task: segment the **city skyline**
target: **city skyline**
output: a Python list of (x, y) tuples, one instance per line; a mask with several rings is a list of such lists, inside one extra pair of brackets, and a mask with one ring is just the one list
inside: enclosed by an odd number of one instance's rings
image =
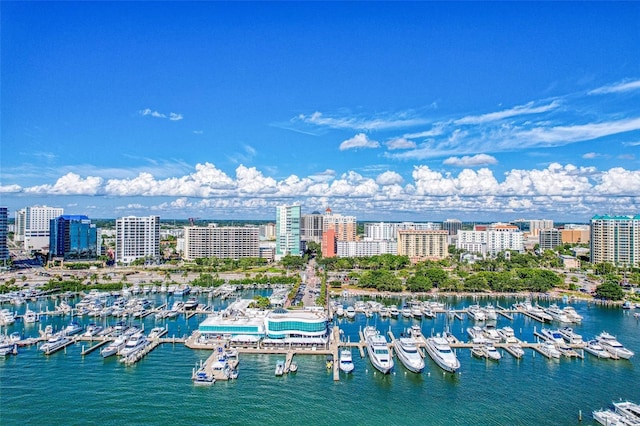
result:
[(559, 222), (586, 223), (596, 214), (636, 215), (640, 209), (640, 4), (634, 2), (590, 3), (276, 3), (264, 2), (130, 3), (2, 2), (0, 205), (7, 206), (10, 214), (29, 205), (48, 205), (93, 218), (158, 215), (164, 218), (274, 219), (277, 205), (301, 204), (303, 215), (330, 207), (337, 213), (356, 216), (359, 221), (439, 221), (447, 218), (482, 221), (546, 218)]

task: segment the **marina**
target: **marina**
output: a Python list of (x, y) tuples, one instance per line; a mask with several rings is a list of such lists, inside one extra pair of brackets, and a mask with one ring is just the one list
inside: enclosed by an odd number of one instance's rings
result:
[[(291, 337), (285, 346), (269, 338), (258, 342), (247, 337), (235, 339), (229, 336), (201, 339), (199, 328), (211, 314), (216, 314), (240, 301), (227, 299), (223, 304), (216, 299), (201, 296), (194, 316), (189, 317), (183, 311), (174, 319), (156, 317), (152, 315), (141, 318), (126, 317), (126, 326), (116, 324), (109, 318), (76, 317), (84, 332), (74, 334), (65, 345), (65, 355), (61, 355), (72, 365), (84, 356), (91, 363), (98, 359), (110, 360), (93, 352), (102, 351), (118, 339), (117, 334), (133, 330), (144, 330), (149, 342), (136, 354), (116, 357), (126, 366), (155, 364), (154, 360), (181, 347), (199, 358), (192, 363), (195, 367), (184, 377), (199, 387), (216, 383), (214, 387), (229, 381), (229, 370), (210, 368), (219, 360), (218, 347), (235, 348), (235, 358), (244, 357), (241, 375), (237, 369), (233, 375), (242, 383), (260, 363), (255, 362), (265, 356), (272, 360), (270, 369), (272, 378), (278, 360), (282, 361), (282, 378), (289, 381), (295, 369), (299, 377), (309, 378), (309, 374), (322, 378), (324, 367), (308, 364), (327, 357), (337, 362), (327, 362), (327, 372), (332, 382), (360, 380), (377, 370), (371, 362), (364, 330), (370, 326), (371, 335), (390, 337), (383, 345), (398, 362), (383, 376), (399, 377), (394, 380), (407, 380), (404, 371), (423, 377), (431, 377), (438, 371), (456, 378), (456, 383), (481, 363), (468, 361), (474, 344), (463, 330), (474, 323), (456, 319), (447, 313), (451, 310), (462, 311), (465, 307), (435, 309), (435, 318), (428, 321), (423, 318), (382, 315), (376, 312), (370, 317), (359, 311), (352, 320), (337, 316), (328, 324), (327, 335), (309, 340), (313, 344), (305, 344)], [(497, 319), (479, 328), (497, 340), (491, 343), (501, 358), (494, 368), (509, 369), (512, 362), (535, 364), (547, 358), (549, 351), (540, 340), (539, 321), (517, 312), (510, 313), (512, 320), (498, 313), (502, 309), (496, 308)], [(47, 306), (31, 305), (32, 310), (40, 314), (41, 321), (34, 325), (23, 324), (19, 319), (11, 328), (22, 331), (23, 341), (18, 348), (18, 356), (5, 359), (18, 363), (49, 338), (37, 332), (52, 324), (54, 329), (61, 330), (69, 325), (69, 315), (45, 315)], [(406, 337), (411, 338), (425, 365), (419, 374), (405, 368), (396, 346)], [(443, 368), (430, 353), (428, 343), (438, 338), (459, 361), (448, 369)], [(562, 340), (563, 346), (579, 353), (584, 350), (589, 360), (607, 360), (585, 350), (587, 342)], [(591, 318), (572, 328), (580, 331), (580, 335), (594, 337), (598, 335), (591, 325), (601, 333), (604, 325), (592, 324)], [(575, 364), (562, 354), (556, 358), (552, 354), (548, 361), (560, 362), (560, 370)], [(614, 328), (611, 333), (617, 335), (629, 347), (634, 347), (625, 334)], [(359, 356), (351, 357), (350, 368), (341, 359), (347, 350), (350, 356), (354, 348)], [(158, 296), (151, 304), (170, 306), (174, 303), (170, 300), (159, 303), (162, 298)], [(95, 334), (85, 332), (90, 327), (94, 328), (99, 325), (104, 329)], [(636, 362), (632, 360), (610, 360), (610, 364)], [(551, 330), (561, 330), (560, 322), (551, 324)], [(58, 359), (58, 354), (51, 352), (48, 359)], [(599, 363), (588, 370), (604, 368)], [(598, 310), (585, 304), (581, 309)], [(621, 318), (629, 318), (636, 322), (631, 314)], [(634, 399), (635, 395), (620, 395)], [(268, 329), (271, 323), (264, 323)], [(159, 309), (152, 306), (151, 311)]]

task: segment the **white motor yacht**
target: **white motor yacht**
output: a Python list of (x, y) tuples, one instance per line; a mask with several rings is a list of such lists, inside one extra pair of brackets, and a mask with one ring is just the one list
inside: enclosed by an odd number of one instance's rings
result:
[(565, 346), (565, 342), (563, 337), (558, 330), (553, 330), (545, 328), (540, 329), (540, 334), (545, 341), (552, 343), (555, 345)]
[(579, 344), (583, 343), (583, 340), (581, 335), (577, 333), (570, 327), (563, 327), (559, 329), (558, 330), (558, 331), (565, 341), (570, 344)]
[(4, 309), (0, 310), (0, 325), (5, 326), (11, 325), (15, 323), (15, 314), (14, 312), (9, 310), (10, 309)]
[(432, 359), (439, 367), (448, 372), (456, 372), (460, 367), (460, 363), (455, 353), (450, 347), (448, 341), (443, 337), (438, 336), (434, 337), (426, 338), (427, 343), (426, 348), (427, 352)]
[(425, 365), (424, 361), (420, 353), (419, 354), (415, 338), (410, 337), (402, 337), (393, 341), (394, 347), (396, 354), (404, 366), (409, 370), (415, 373), (419, 373), (424, 369)]
[(345, 348), (340, 351), (339, 360), (339, 369), (346, 373), (350, 373), (354, 370), (354, 366), (352, 358), (352, 354), (350, 350)]
[(595, 339), (587, 342), (583, 350), (599, 358), (610, 358), (611, 356), (609, 352), (596, 340)]
[(396, 318), (399, 316), (399, 311), (396, 305), (393, 305), (389, 306), (389, 312), (391, 317)]
[(583, 317), (577, 313), (575, 309), (571, 306), (564, 306), (563, 311), (567, 316), (570, 320), (571, 322), (575, 323), (579, 323), (582, 321)]
[(497, 314), (496, 310), (494, 306), (490, 304), (488, 304), (482, 308), (482, 310), (485, 314), (486, 320), (491, 321), (496, 321), (497, 319)]
[(407, 318), (411, 318), (412, 316), (412, 312), (410, 307), (406, 305), (402, 307), (401, 313), (403, 317)]
[(65, 346), (69, 341), (69, 339), (59, 332), (49, 338), (45, 343), (40, 346), (39, 350), (47, 354), (51, 353)]
[(621, 401), (619, 402), (614, 402), (613, 405), (616, 413), (617, 413), (635, 422), (640, 423), (640, 405), (629, 401)]
[(137, 333), (132, 335), (128, 338), (124, 348), (121, 349), (119, 353), (122, 357), (128, 357), (136, 354), (142, 350), (150, 343), (145, 336), (141, 333)]
[(354, 307), (352, 306), (348, 306), (345, 312), (346, 317), (351, 320), (355, 318), (356, 312)]
[(388, 374), (394, 366), (394, 363), (388, 347), (386, 338), (378, 332), (377, 328), (370, 326), (365, 327), (363, 334), (365, 338), (369, 358), (374, 367), (383, 374)]
[(119, 337), (108, 345), (106, 347), (102, 348), (100, 352), (102, 357), (105, 358), (116, 354), (125, 347), (126, 342), (126, 338), (123, 336)]
[(27, 308), (23, 317), (23, 321), (26, 323), (34, 323), (38, 321), (39, 321), (39, 315), (35, 312)]
[(552, 358), (559, 359), (561, 356), (561, 352), (557, 349), (553, 343), (549, 342), (544, 342), (546, 343), (541, 343), (538, 348), (541, 353), (548, 358)]
[(285, 362), (282, 360), (278, 360), (276, 364), (275, 371), (275, 375), (278, 376), (282, 376), (284, 373), (285, 366)]
[(597, 410), (592, 413), (594, 419), (600, 424), (604, 426), (628, 426), (633, 425), (638, 423), (631, 423), (623, 416), (610, 410)]
[(568, 323), (572, 322), (568, 315), (561, 309), (559, 308), (557, 304), (552, 304), (544, 311), (551, 316), (553, 320), (560, 321), (558, 322)]
[(476, 304), (476, 305), (469, 305), (466, 311), (467, 315), (475, 321), (484, 321), (487, 319), (486, 315), (484, 311), (480, 306)]
[(65, 336), (70, 336), (79, 333), (83, 330), (81, 326), (78, 323), (74, 322), (70, 322), (62, 331)]
[(504, 343), (519, 343), (520, 341), (515, 337), (515, 333), (512, 327), (506, 326), (497, 330), (497, 332), (500, 337), (500, 341)]
[(617, 341), (615, 337), (610, 334), (606, 332), (603, 332), (596, 338), (598, 341), (612, 356), (624, 359), (630, 359), (634, 354), (633, 352), (626, 348), (619, 342)]

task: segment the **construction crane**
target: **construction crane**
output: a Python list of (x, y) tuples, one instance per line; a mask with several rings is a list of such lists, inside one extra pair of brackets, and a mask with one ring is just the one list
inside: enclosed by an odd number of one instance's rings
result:
[(189, 219), (188, 217), (189, 225), (191, 226), (195, 226), (195, 222), (201, 218), (197, 217), (194, 217), (196, 218), (191, 217)]

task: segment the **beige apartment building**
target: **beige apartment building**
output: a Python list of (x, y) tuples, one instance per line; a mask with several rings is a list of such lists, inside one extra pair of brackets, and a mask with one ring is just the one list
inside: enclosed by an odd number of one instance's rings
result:
[(214, 224), (204, 227), (199, 227), (193, 226), (185, 228), (184, 239), (184, 251), (183, 258), (186, 260), (194, 260), (200, 258), (207, 258), (211, 257), (236, 259), (246, 257), (260, 257), (259, 232), (259, 228), (254, 226), (245, 226), (219, 227)]
[(444, 230), (398, 230), (397, 251), (398, 255), (403, 255), (408, 256), (413, 263), (425, 260), (437, 260), (446, 258), (448, 255), (448, 231)]

